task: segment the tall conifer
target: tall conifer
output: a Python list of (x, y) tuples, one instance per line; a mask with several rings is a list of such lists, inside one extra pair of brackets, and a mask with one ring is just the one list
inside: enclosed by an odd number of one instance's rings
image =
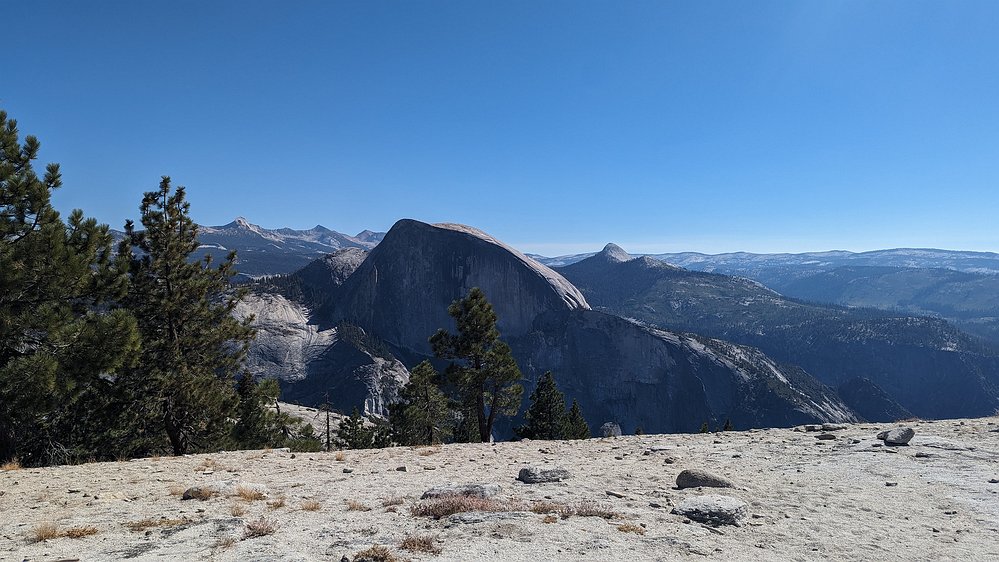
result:
[(127, 237), (120, 247), (120, 253), (129, 263), (130, 290), (125, 303), (137, 320), (142, 340), (142, 353), (138, 365), (130, 372), (127, 389), (139, 411), (135, 417), (137, 437), (155, 449), (164, 437), (174, 455), (217, 449), (229, 435), (231, 419), (238, 401), (234, 386), (236, 376), (242, 369), (248, 346), (254, 335), (249, 318), (239, 322), (231, 314), (243, 292), (231, 288), (230, 280), (234, 274), (235, 252), (216, 268), (209, 257), (193, 262), (188, 259), (198, 248), (197, 227), (189, 215), (190, 208), (183, 186), (172, 191), (169, 177), (164, 176), (157, 191), (146, 193), (140, 207), (143, 231), (137, 231), (130, 220), (125, 227)]

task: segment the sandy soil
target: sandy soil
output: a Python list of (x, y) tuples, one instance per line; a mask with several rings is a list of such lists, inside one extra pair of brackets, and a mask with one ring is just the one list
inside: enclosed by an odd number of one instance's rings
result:
[[(633, 560), (712, 559), (723, 560), (999, 560), (999, 483), (989, 483), (999, 478), (999, 418), (911, 423), (917, 434), (908, 447), (882, 447), (874, 435), (887, 425), (858, 424), (835, 432), (836, 440), (818, 440), (815, 433), (785, 429), (698, 435), (652, 435), (570, 442), (529, 442), (349, 451), (338, 461), (335, 453), (236, 452), (0, 472), (0, 560), (341, 560), (373, 545), (385, 545), (401, 558), (417, 560)], [(620, 514), (611, 520), (594, 517), (548, 517), (525, 510), (438, 519), (415, 517), (410, 511), (427, 488), (449, 482), (501, 484), (501, 498), (519, 501), (596, 502)], [(671, 507), (686, 497), (708, 493), (730, 494), (750, 503), (750, 516), (743, 526), (708, 527), (671, 513)], [(252, 501), (224, 495), (205, 500), (181, 500), (180, 490), (221, 481), (266, 485), (268, 498)], [(733, 480), (735, 489), (675, 489), (675, 477), (684, 468), (703, 468)], [(520, 468), (530, 465), (566, 467), (573, 477), (565, 482), (527, 485), (515, 480)], [(409, 535), (433, 535), (440, 555), (401, 551), (400, 542)], [(82, 538), (63, 537), (31, 542), (44, 523), (56, 524), (56, 533), (89, 525), (96, 533)], [(272, 534), (245, 539), (247, 525), (262, 517), (277, 527)], [(319, 503), (316, 512), (302, 509), (308, 499)], [(357, 502), (371, 510), (351, 510), (347, 502)], [(403, 503), (385, 508), (392, 498)]]

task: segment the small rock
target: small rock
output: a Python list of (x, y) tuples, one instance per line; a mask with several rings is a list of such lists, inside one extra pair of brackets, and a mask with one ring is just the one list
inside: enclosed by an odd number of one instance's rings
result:
[(804, 431), (809, 432), (813, 432), (822, 431), (823, 429), (822, 425), (812, 424), (807, 424), (803, 426)]
[(848, 425), (844, 424), (828, 423), (823, 423), (821, 427), (822, 431), (835, 431), (847, 429)]
[(600, 428), (601, 435), (604, 437), (619, 437), (623, 434), (621, 428), (618, 423), (611, 422), (605, 422)]
[(816, 439), (821, 440), (835, 440), (836, 436), (830, 433), (823, 433), (816, 436)]
[(420, 499), (424, 499), (451, 496), (461, 496), (483, 498), (487, 498), (497, 495), (502, 489), (499, 484), (464, 484), (460, 485), (452, 483), (444, 486), (439, 486), (426, 490)]
[(554, 482), (558, 482), (568, 478), (572, 475), (567, 470), (561, 467), (545, 468), (531, 466), (531, 467), (522, 468), (519, 472), (517, 479), (525, 483), (532, 484)]
[(720, 487), (727, 488), (734, 487), (733, 483), (726, 478), (712, 474), (706, 471), (699, 469), (689, 469), (681, 472), (676, 479), (677, 488), (714, 487)]
[(898, 483), (896, 482), (892, 482), (888, 481), (890, 482), (885, 482), (885, 486), (888, 487), (894, 487), (898, 486)]
[(395, 469), (395, 470), (401, 472), (408, 472), (408, 470), (407, 466), (400, 466)]
[(883, 431), (877, 434), (877, 438), (883, 440), (886, 444), (897, 445), (906, 445), (914, 437), (915, 432), (912, 428), (906, 427), (901, 427)]
[(351, 468), (344, 468), (342, 471), (343, 473), (348, 474), (353, 472), (353, 469)]
[(935, 456), (929, 453), (923, 452), (918, 452), (913, 456), (916, 458), (929, 458), (933, 456)]
[(999, 479), (995, 478), (993, 478), (989, 480), (990, 485), (991, 484), (999, 484)]
[(623, 499), (627, 497), (626, 495), (619, 492), (608, 490), (605, 493), (609, 496), (621, 499)]
[(713, 525), (732, 525), (741, 526), (747, 515), (747, 503), (735, 497), (718, 495), (704, 495), (687, 498), (674, 508), (672, 512), (692, 520)]

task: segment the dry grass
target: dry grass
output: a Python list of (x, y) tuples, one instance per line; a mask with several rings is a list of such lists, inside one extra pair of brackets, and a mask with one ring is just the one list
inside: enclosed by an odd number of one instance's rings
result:
[(285, 497), (279, 497), (274, 500), (267, 502), (268, 507), (272, 509), (278, 509), (285, 506), (286, 502)]
[(631, 523), (625, 523), (618, 526), (617, 529), (622, 532), (629, 532), (634, 533), (640, 535), (645, 535), (645, 529), (639, 525)]
[(180, 485), (171, 485), (168, 490), (171, 496), (181, 496), (185, 492), (186, 488)]
[(314, 512), (320, 510), (321, 506), (320, 502), (314, 499), (310, 499), (308, 500), (304, 500), (301, 504), (301, 509), (305, 511), (309, 511)]
[[(194, 487), (189, 489), (190, 491), (190, 496), (194, 499), (205, 501), (214, 497), (218, 495), (217, 491), (213, 489), (201, 487)], [(183, 493), (188, 493), (186, 489)]]
[(33, 542), (41, 542), (61, 537), (61, 532), (57, 524), (48, 522), (38, 524), (34, 528), (30, 540)]
[(371, 508), (362, 503), (355, 500), (347, 500), (346, 504), (349, 511), (370, 511)]
[(216, 460), (210, 457), (207, 457), (202, 460), (201, 464), (195, 467), (194, 472), (202, 472), (210, 470), (212, 471), (224, 469), (224, 466)]
[(387, 547), (376, 545), (364, 550), (356, 553), (353, 559), (356, 562), (402, 562), (402, 559), (394, 555)]
[(440, 554), (441, 550), (436, 543), (436, 537), (431, 535), (407, 535), (400, 544), (401, 549), (413, 552), (427, 553), (436, 555)]
[(99, 531), (96, 527), (90, 526), (79, 526), (67, 529), (61, 533), (61, 535), (68, 538), (79, 539), (99, 533)]
[(344, 451), (337, 451), (335, 455), (335, 460), (339, 462), (341, 462), (345, 461), (345, 455)]
[[(606, 519), (611, 519), (619, 517), (621, 515), (609, 507), (592, 502), (580, 502), (572, 506), (568, 506), (572, 511), (571, 515), (583, 517), (598, 517)], [(570, 515), (563, 515), (563, 518), (567, 518)]]
[(550, 515), (545, 516), (542, 521), (547, 524), (556, 523), (559, 519), (559, 517), (555, 515)]
[(36, 543), (63, 537), (68, 538), (79, 539), (99, 533), (98, 528), (91, 526), (82, 526), (72, 527), (64, 530), (60, 528), (58, 524), (50, 522), (46, 522), (35, 526), (29, 540)]
[(269, 535), (274, 533), (277, 529), (277, 523), (261, 517), (262, 518), (246, 523), (244, 530), (243, 538), (245, 539)]
[(191, 521), (186, 518), (168, 518), (162, 517), (158, 519), (147, 518), (127, 523), (124, 525), (133, 531), (143, 531), (150, 528), (157, 527), (172, 527), (182, 525)]
[(240, 504), (236, 503), (230, 507), (230, 512), (233, 517), (242, 517), (246, 512), (246, 507)]
[(412, 507), (411, 512), (414, 516), (432, 517), (438, 519), (458, 513), (477, 511), (492, 512), (515, 511), (522, 506), (499, 500), (453, 495), (430, 499)]
[(259, 490), (242, 485), (238, 485), (235, 490), (235, 495), (241, 499), (247, 501), (256, 501), (266, 499), (266, 494)]
[(382, 507), (387, 507), (401, 505), (405, 503), (405, 499), (400, 496), (394, 496), (383, 499), (382, 504), (381, 502)]
[(237, 543), (239, 539), (229, 536), (231, 537), (224, 537), (219, 539), (216, 544), (217, 548), (225, 549), (230, 547)]
[(23, 468), (18, 458), (14, 458), (0, 465), (0, 471), (13, 471), (20, 470)]
[(420, 456), (428, 456), (433, 455), (439, 453), (441, 449), (441, 445), (435, 445), (433, 446), (429, 446), (423, 447), (418, 449), (417, 454)]

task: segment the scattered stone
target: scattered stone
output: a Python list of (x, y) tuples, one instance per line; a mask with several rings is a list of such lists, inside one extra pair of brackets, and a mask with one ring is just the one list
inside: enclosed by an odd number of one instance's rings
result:
[(916, 458), (930, 458), (934, 456), (936, 456), (929, 453), (923, 452), (918, 452), (913, 456)]
[(877, 438), (883, 440), (886, 444), (897, 445), (907, 445), (914, 436), (915, 432), (912, 428), (906, 427), (902, 427), (884, 431), (877, 434)]
[(604, 437), (620, 437), (622, 433), (621, 427), (616, 423), (612, 422), (605, 422), (600, 428), (601, 435)]
[(609, 496), (621, 499), (623, 499), (627, 497), (626, 495), (619, 492), (612, 491), (608, 489), (605, 493)]
[(209, 497), (213, 493), (208, 490), (202, 487), (197, 486), (191, 487), (184, 491), (182, 496), (182, 500), (201, 499)]
[(834, 440), (838, 437), (830, 433), (823, 433), (816, 436), (816, 439), (821, 440)]
[(731, 496), (713, 495), (704, 495), (687, 498), (675, 507), (672, 512), (692, 520), (711, 525), (730, 525), (741, 526), (747, 515), (748, 504), (740, 499)]
[(993, 478), (989, 480), (990, 485), (991, 484), (999, 484), (999, 479), (995, 478)]
[(487, 498), (497, 495), (503, 488), (498, 484), (456, 484), (452, 483), (447, 485), (434, 487), (426, 490), (420, 499), (425, 499), (452, 496), (461, 496), (483, 498)]
[(395, 470), (401, 472), (408, 472), (408, 470), (407, 466), (400, 466), (395, 469)]
[(815, 424), (807, 424), (802, 427), (805, 432), (815, 432), (823, 430), (823, 426)]
[(546, 468), (532, 466), (530, 467), (522, 468), (519, 472), (517, 479), (527, 484), (532, 484), (554, 482), (558, 482), (568, 478), (571, 476), (568, 470), (560, 467)]
[(827, 423), (823, 423), (821, 427), (822, 431), (835, 431), (847, 429), (849, 426), (846, 424)]
[(351, 468), (344, 468), (342, 471), (343, 473), (348, 474), (353, 472), (353, 469)]
[(885, 482), (885, 486), (888, 487), (894, 487), (898, 486), (898, 483), (896, 482), (887, 481), (889, 482)]
[(681, 489), (687, 488), (704, 487), (718, 487), (727, 488), (734, 487), (733, 483), (725, 478), (700, 469), (689, 469), (683, 471), (677, 476), (676, 481), (677, 487)]

